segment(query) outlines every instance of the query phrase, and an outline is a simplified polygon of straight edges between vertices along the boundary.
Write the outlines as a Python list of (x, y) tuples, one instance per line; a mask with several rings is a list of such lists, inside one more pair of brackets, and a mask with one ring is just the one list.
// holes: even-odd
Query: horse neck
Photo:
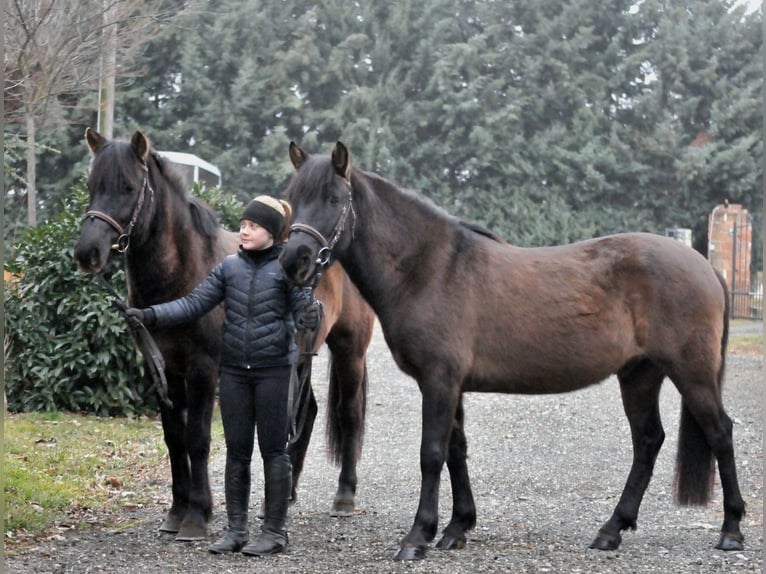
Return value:
[(448, 216), (433, 212), (433, 208), (422, 201), (394, 187), (377, 194), (371, 181), (367, 180), (363, 193), (357, 193), (358, 204), (355, 208), (357, 219), (349, 247), (340, 259), (349, 276), (379, 316), (385, 315), (396, 298), (417, 296), (417, 292), (427, 287), (430, 282), (439, 280), (434, 268), (454, 232), (449, 224)]
[(126, 270), (129, 289), (133, 295), (131, 299), (136, 298), (144, 304), (151, 304), (159, 298), (168, 299), (184, 293), (186, 289), (178, 290), (178, 277), (187, 274), (183, 268), (184, 260), (181, 256), (192, 247), (190, 236), (193, 232), (184, 199), (171, 189), (171, 184), (150, 164), (150, 183), (154, 190), (152, 204), (144, 215), (147, 219), (143, 222), (140, 235), (136, 241), (132, 241), (126, 253)]

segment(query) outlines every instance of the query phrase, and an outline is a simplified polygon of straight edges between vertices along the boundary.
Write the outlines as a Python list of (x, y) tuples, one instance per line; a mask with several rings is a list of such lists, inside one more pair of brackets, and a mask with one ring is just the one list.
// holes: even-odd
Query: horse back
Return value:
[[(462, 271), (445, 275), (430, 290), (440, 293), (442, 312), (425, 319), (409, 342), (436, 336), (448, 342), (449, 356), (442, 359), (462, 363), (469, 389), (514, 392), (562, 392), (597, 383), (636, 359), (647, 358), (664, 365), (678, 365), (681, 356), (719, 357), (725, 325), (725, 295), (715, 271), (701, 255), (677, 241), (652, 234), (634, 233), (604, 237), (556, 247), (521, 248), (480, 238), (468, 261), (452, 265)], [(426, 347), (416, 349), (416, 353), (430, 353)], [(398, 335), (386, 337), (392, 341), (402, 338)], [(716, 369), (717, 359), (711, 362), (710, 369)]]

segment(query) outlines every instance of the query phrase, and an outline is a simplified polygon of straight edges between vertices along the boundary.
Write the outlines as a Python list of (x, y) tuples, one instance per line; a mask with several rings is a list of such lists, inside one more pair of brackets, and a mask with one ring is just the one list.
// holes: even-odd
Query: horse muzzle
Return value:
[(80, 236), (75, 245), (74, 252), (74, 257), (81, 271), (90, 274), (97, 274), (103, 271), (107, 265), (111, 256), (113, 240), (111, 230), (105, 233), (103, 229), (104, 224), (90, 219), (86, 219), (83, 224)]
[(301, 286), (307, 285), (311, 283), (316, 275), (320, 270), (320, 262), (319, 253), (307, 245), (303, 244), (292, 244), (288, 241), (281, 255), (279, 260), (286, 278), (291, 282)]

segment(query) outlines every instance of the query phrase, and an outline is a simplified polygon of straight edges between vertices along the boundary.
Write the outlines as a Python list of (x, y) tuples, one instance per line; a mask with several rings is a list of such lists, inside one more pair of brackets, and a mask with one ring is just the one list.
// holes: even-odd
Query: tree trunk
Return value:
[(103, 79), (101, 124), (99, 128), (100, 133), (108, 139), (113, 139), (115, 92), (116, 62), (117, 27), (116, 19), (113, 13), (115, 6), (104, 11), (105, 29), (106, 38), (102, 66), (102, 81)]
[(28, 224), (31, 228), (36, 226), (36, 208), (37, 200), (36, 177), (36, 156), (35, 152), (36, 146), (36, 130), (34, 114), (30, 109), (26, 115), (27, 147), (26, 161), (27, 163), (27, 176), (26, 180), (27, 186)]

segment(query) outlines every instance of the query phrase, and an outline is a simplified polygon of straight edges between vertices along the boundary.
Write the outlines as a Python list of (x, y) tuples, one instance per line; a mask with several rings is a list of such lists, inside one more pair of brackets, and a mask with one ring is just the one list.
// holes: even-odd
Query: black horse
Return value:
[[(88, 182), (90, 203), (74, 253), (82, 271), (95, 274), (103, 272), (115, 252), (124, 252), (130, 305), (144, 307), (185, 295), (203, 279), (215, 265), (238, 247), (238, 234), (222, 230), (212, 209), (187, 194), (170, 164), (150, 148), (147, 138), (137, 131), (129, 142), (108, 140), (89, 128), (85, 137), (93, 156)], [(160, 405), (164, 437), (169, 453), (172, 478), (172, 504), (159, 530), (175, 534), (179, 542), (204, 539), (213, 510), (208, 469), (211, 424), (218, 373), (223, 313), (219, 308), (196, 322), (151, 331), (165, 360), (169, 395), (173, 407)], [(328, 434), (332, 455), (342, 466), (332, 511), (336, 515), (352, 514), (357, 481), (356, 466), (361, 450), (365, 413), (367, 384), (366, 353), (372, 334), (374, 315), (338, 264), (329, 269), (317, 286), (316, 295), (324, 303), (325, 317), (314, 348), (326, 341), (331, 353), (328, 410)], [(305, 423), (290, 452), (293, 463), (293, 499), (317, 412), (317, 404), (309, 381)]]
[(728, 551), (744, 548), (740, 525), (745, 508), (737, 480), (732, 439), (732, 422), (724, 410), (721, 391), (728, 334), (729, 308), (726, 284), (702, 256), (674, 240), (650, 234), (621, 234), (557, 247), (521, 248), (506, 243), (474, 225), (456, 219), (425, 200), (376, 175), (352, 167), (348, 149), (339, 141), (330, 156), (311, 156), (291, 142), (289, 153), (296, 170), (286, 192), (294, 208), (294, 230), (280, 259), (288, 277), (300, 284), (312, 279), (318, 259), (338, 259), (377, 314), (386, 340), (399, 367), (416, 380), (422, 393), (421, 486), (419, 506), (411, 529), (402, 541), (396, 559), (421, 559), (437, 531), (439, 477), (446, 459), (453, 492), (452, 516), (437, 546), (443, 549), (463, 547), (467, 531), (475, 526), (476, 511), (468, 475), (462, 394), (467, 391), (534, 394), (572, 392), (617, 374), (633, 441), (633, 462), (621, 499), (591, 545), (604, 551), (618, 548), (623, 530), (635, 528), (639, 507), (664, 438), (659, 409), (659, 391), (668, 376), (683, 397), (675, 483), (677, 500), (683, 504), (706, 504), (717, 460), (723, 492), (723, 525), (717, 547)]

